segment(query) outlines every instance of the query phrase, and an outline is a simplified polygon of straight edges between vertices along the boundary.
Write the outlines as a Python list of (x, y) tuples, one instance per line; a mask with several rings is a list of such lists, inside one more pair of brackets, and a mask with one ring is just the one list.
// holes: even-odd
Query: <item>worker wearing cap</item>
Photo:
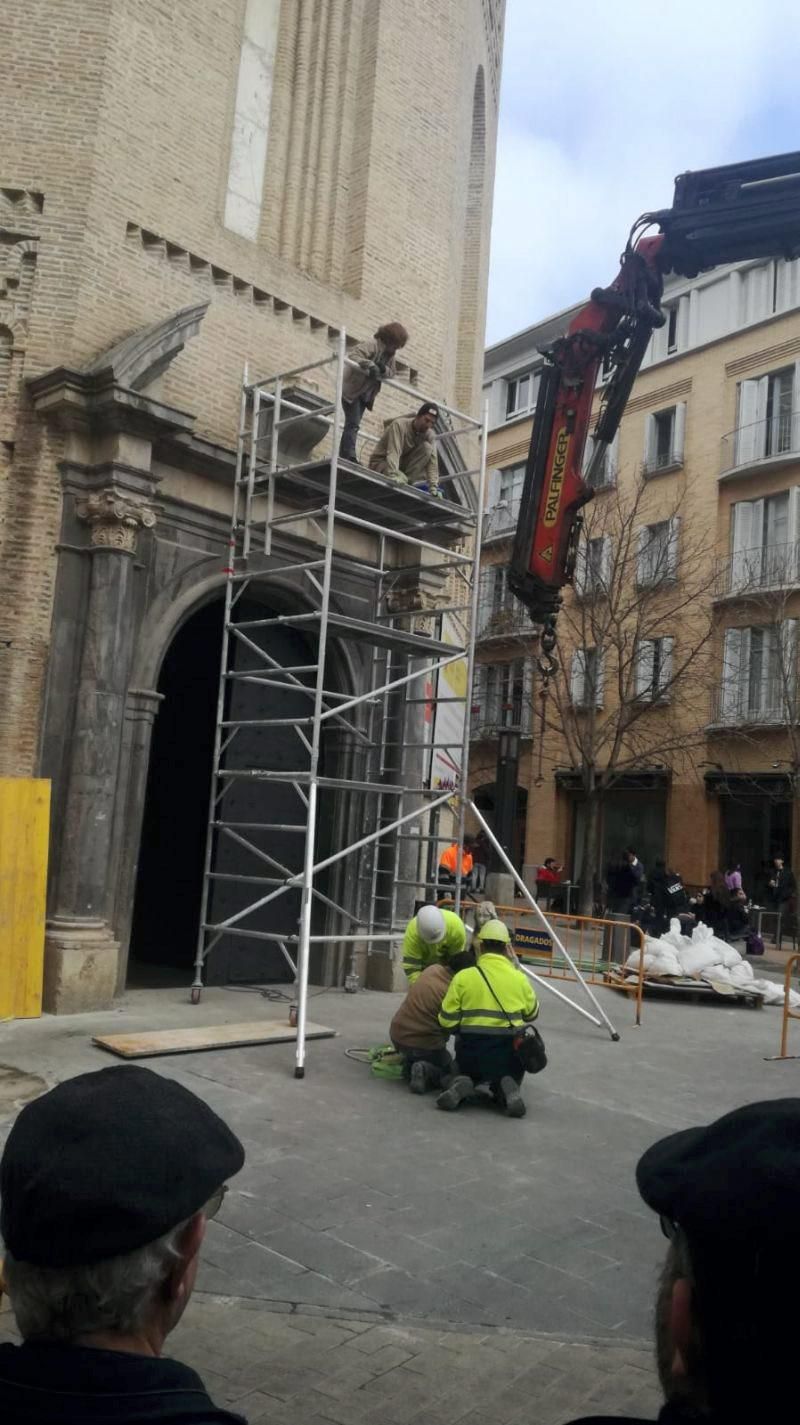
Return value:
[(515, 962), (508, 928), (498, 918), (481, 925), (473, 940), (473, 948), (478, 956), (477, 964), (455, 975), (444, 998), (439, 1016), (440, 1024), (455, 1035), (455, 1053), (460, 1073), (437, 1099), (437, 1107), (452, 1111), (471, 1096), (476, 1084), (487, 1083), (509, 1117), (523, 1117), (526, 1110), (519, 1088), (526, 1070), (513, 1042), (538, 1015), (538, 1001), (530, 981)]
[(404, 935), (402, 951), (402, 962), (409, 984), (413, 984), (427, 965), (434, 963), (446, 963), (451, 957), (464, 951), (466, 946), (466, 927), (460, 917), (453, 912), (433, 905), (424, 905), (408, 924)]
[(242, 1168), (245, 1153), (239, 1140), (202, 1100), (179, 1084), (140, 1066), (119, 1066), (68, 1079), (21, 1110), (12, 1128), (0, 1161), (0, 1229), (5, 1248), (4, 1279), (23, 1344), (0, 1343), (0, 1420), (19, 1425), (85, 1425), (137, 1425), (141, 1422), (172, 1422), (176, 1425), (242, 1425), (242, 1416), (215, 1407), (194, 1370), (161, 1355), (167, 1336), (178, 1323), (191, 1297), (207, 1222), (221, 1207), (227, 1181)]
[(424, 402), (414, 416), (398, 418), (387, 422), (383, 433), (373, 450), (368, 467), (400, 484), (425, 484), (428, 493), (439, 496), (439, 480), (438, 457), (432, 431), (439, 413), (436, 404)]
[[(793, 1374), (797, 1329), (793, 1308), (794, 1271), (800, 1240), (798, 1189), (800, 1182), (800, 1097), (747, 1104), (704, 1126), (680, 1131), (658, 1141), (645, 1152), (636, 1168), (637, 1187), (645, 1203), (658, 1215), (669, 1244), (659, 1284), (655, 1318), (657, 1366), (666, 1403), (658, 1418), (662, 1423), (701, 1422), (705, 1425), (752, 1425), (792, 1418), (797, 1404)], [(611, 1424), (617, 1417), (591, 1417), (591, 1425)], [(636, 1425), (635, 1419), (625, 1416), (626, 1425)]]

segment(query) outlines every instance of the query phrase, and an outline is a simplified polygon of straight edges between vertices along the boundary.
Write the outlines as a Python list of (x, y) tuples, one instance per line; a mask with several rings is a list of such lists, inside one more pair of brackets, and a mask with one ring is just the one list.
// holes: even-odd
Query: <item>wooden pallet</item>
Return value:
[[(164, 1055), (190, 1053), (296, 1041), (298, 1030), (282, 1020), (221, 1025), (95, 1036), (92, 1042), (98, 1047), (126, 1060)], [(318, 1039), (335, 1036), (337, 1031), (308, 1021), (306, 1028), (306, 1039)]]

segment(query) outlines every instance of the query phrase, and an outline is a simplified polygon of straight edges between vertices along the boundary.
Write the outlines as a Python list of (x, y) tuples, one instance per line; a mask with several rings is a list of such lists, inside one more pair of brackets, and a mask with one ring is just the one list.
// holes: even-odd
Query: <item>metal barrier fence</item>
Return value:
[[(635, 996), (635, 1023), (640, 1025), (644, 978), (644, 933), (640, 927), (630, 922), (600, 918), (578, 916), (561, 912), (548, 912), (547, 918), (569, 951), (577, 967), (589, 983), (620, 989)], [(575, 976), (550, 936), (541, 928), (532, 909), (515, 906), (496, 906), (498, 914), (512, 931), (514, 948), (521, 961), (547, 978), (574, 980)], [(622, 976), (622, 968), (630, 955), (637, 947), (640, 952), (638, 973), (632, 982)]]
[[(572, 956), (574, 963), (587, 982), (604, 987), (613, 987), (635, 997), (635, 1024), (640, 1026), (644, 981), (644, 932), (638, 925), (625, 921), (548, 912), (547, 919)], [(542, 978), (575, 981), (576, 976), (532, 909), (520, 903), (513, 905), (495, 905), (497, 915), (508, 927), (512, 934), (513, 947), (520, 961)], [(635, 979), (626, 979), (621, 971), (630, 954), (639, 948), (639, 969)], [(438, 905), (454, 906), (452, 901), (438, 901)]]

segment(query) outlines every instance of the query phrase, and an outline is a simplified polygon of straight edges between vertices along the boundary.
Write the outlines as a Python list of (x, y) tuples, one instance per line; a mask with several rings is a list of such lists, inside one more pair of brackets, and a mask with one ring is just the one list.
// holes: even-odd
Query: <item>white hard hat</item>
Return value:
[(420, 936), (426, 943), (433, 944), (443, 941), (446, 931), (446, 925), (442, 911), (437, 906), (428, 904), (420, 908), (417, 917), (417, 926)]

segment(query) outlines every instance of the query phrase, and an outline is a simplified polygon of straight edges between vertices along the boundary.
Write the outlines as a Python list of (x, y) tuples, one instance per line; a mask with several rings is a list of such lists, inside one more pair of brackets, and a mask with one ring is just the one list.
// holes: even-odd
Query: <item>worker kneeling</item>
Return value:
[(466, 946), (466, 928), (460, 917), (451, 911), (441, 909), (435, 905), (425, 904), (408, 924), (404, 937), (402, 951), (402, 962), (409, 984), (413, 984), (427, 966), (434, 963), (448, 963), (454, 955), (462, 954)]
[(523, 1117), (527, 1111), (519, 1089), (527, 1067), (521, 1052), (527, 1027), (538, 1016), (538, 1001), (530, 981), (513, 961), (510, 932), (500, 920), (494, 919), (482, 926), (473, 940), (473, 948), (479, 957), (475, 966), (461, 971), (453, 977), (439, 1013), (439, 1022), (444, 1030), (455, 1034), (455, 1051), (459, 1073), (437, 1099), (437, 1108), (452, 1111), (471, 1095), (475, 1085), (488, 1083), (494, 1097), (510, 1117)]
[(428, 966), (414, 980), (391, 1022), (390, 1037), (395, 1048), (403, 1057), (403, 1075), (412, 1093), (423, 1094), (429, 1090), (442, 1088), (449, 1079), (452, 1071), (452, 1060), (447, 1048), (449, 1032), (444, 1030), (439, 1021), (439, 1012), (454, 974), (474, 964), (472, 952), (464, 951), (455, 955), (445, 964), (436, 963)]

